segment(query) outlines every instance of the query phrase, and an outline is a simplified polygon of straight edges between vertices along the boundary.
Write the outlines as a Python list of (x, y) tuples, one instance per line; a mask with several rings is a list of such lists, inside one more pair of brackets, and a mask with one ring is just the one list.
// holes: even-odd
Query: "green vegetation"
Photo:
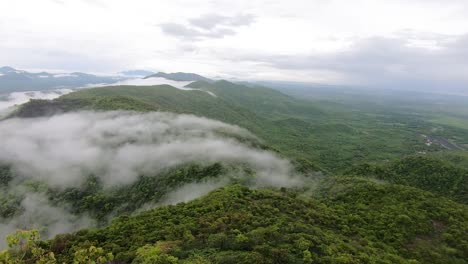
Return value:
[[(141, 175), (135, 183), (127, 186), (104, 187), (92, 174), (81, 187), (64, 189), (45, 187), (41, 182), (21, 182), (28, 190), (44, 193), (52, 204), (69, 206), (73, 214), (88, 214), (99, 221), (99, 228), (59, 235), (50, 240), (40, 241), (35, 236), (30, 248), (18, 249), (15, 245), (0, 254), (0, 261), (10, 260), (43, 263), (73, 263), (114, 261), (118, 263), (409, 263), (468, 263), (468, 152), (447, 150), (442, 143), (446, 141), (462, 146), (468, 143), (468, 130), (457, 122), (442, 122), (434, 119), (435, 114), (444, 117), (466, 118), (462, 103), (456, 103), (449, 110), (437, 111), (438, 97), (432, 101), (422, 98), (420, 104), (410, 104), (411, 100), (403, 97), (384, 100), (387, 95), (326, 94), (307, 100), (298, 99), (265, 87), (249, 87), (224, 81), (211, 82), (199, 81), (189, 85), (196, 90), (184, 91), (165, 85), (147, 87), (121, 86), (81, 90), (52, 101), (35, 100), (23, 106), (14, 115), (21, 117), (32, 117), (77, 110), (97, 110), (166, 111), (204, 116), (247, 128), (262, 140), (248, 143), (256, 148), (274, 150), (291, 159), (299, 172), (321, 170), (329, 174), (295, 189), (250, 189), (245, 187), (253, 175), (250, 168), (217, 163), (209, 165), (188, 164), (154, 175)], [(142, 207), (163, 201), (165, 195), (186, 183), (201, 183), (231, 173), (245, 177), (231, 179), (230, 185), (211, 192), (207, 195), (189, 202), (161, 207), (135, 214)], [(5, 218), (15, 216), (21, 209), (21, 195), (7, 191), (15, 176), (8, 166), (0, 166), (0, 215)], [(117, 216), (111, 223), (107, 222), (109, 214)], [(49, 255), (50, 262), (39, 262)]]
[(141, 263), (429, 263), (464, 263), (468, 256), (467, 223), (468, 212), (466, 207), (417, 189), (398, 185), (374, 183), (368, 180), (353, 178), (330, 178), (321, 185), (314, 197), (302, 195), (296, 191), (252, 190), (238, 185), (222, 188), (200, 199), (172, 206), (165, 206), (130, 217), (121, 217), (113, 221), (111, 225), (103, 229), (83, 230), (74, 234), (62, 235), (44, 244), (43, 248), (53, 252), (58, 261), (70, 262), (75, 256), (76, 248), (102, 247), (104, 251), (112, 253), (118, 261)]
[(464, 151), (440, 151), (442, 152), (438, 152), (430, 153), (429, 156), (446, 161), (453, 165), (467, 169), (468, 169), (468, 152)]
[[(15, 115), (26, 117), (75, 110), (107, 110), (164, 111), (193, 114), (219, 120), (246, 128), (264, 140), (267, 145), (279, 151), (285, 156), (295, 159), (305, 160), (314, 165), (316, 169), (331, 172), (343, 171), (353, 164), (364, 162), (378, 162), (384, 160), (394, 160), (404, 155), (442, 150), (443, 146), (436, 144), (427, 147), (421, 134), (439, 136), (462, 141), (467, 138), (466, 131), (459, 128), (435, 126), (420, 114), (389, 110), (387, 106), (373, 106), (368, 104), (358, 107), (351, 105), (326, 101), (307, 101), (294, 98), (272, 89), (261, 87), (249, 87), (224, 81), (210, 82), (199, 81), (188, 85), (199, 90), (183, 91), (167, 85), (146, 87), (128, 86), (107, 87), (83, 90), (66, 95), (54, 101), (34, 101), (23, 106)], [(204, 91), (214, 93), (215, 97)]]
[[(9, 249), (0, 251), (0, 263), (9, 264), (31, 263), (44, 264), (53, 264), (57, 263), (54, 253), (44, 249), (44, 242), (41, 241), (38, 230), (18, 230), (17, 232), (11, 235), (7, 236), (8, 245)], [(114, 260), (112, 253), (105, 253), (102, 248), (92, 246), (88, 248), (76, 249), (73, 260), (69, 262), (75, 264), (85, 263), (102, 264)]]
[[(98, 178), (90, 176), (81, 186), (70, 188), (51, 187), (41, 183), (28, 180), (21, 183), (16, 182), (17, 185), (21, 185), (30, 193), (41, 193), (46, 195), (51, 204), (56, 205), (65, 205), (70, 208), (71, 213), (78, 214), (86, 214), (91, 216), (102, 224), (106, 224), (110, 214), (116, 215), (129, 214), (148, 204), (156, 204), (162, 200), (165, 195), (179, 187), (185, 183), (198, 183), (225, 175), (230, 171), (233, 172), (238, 168), (224, 166), (218, 163), (208, 166), (203, 166), (192, 164), (168, 170), (157, 175), (143, 175), (135, 182), (130, 185), (118, 185), (114, 187), (106, 187), (100, 182)], [(26, 192), (20, 193), (9, 191), (7, 186), (0, 188), (0, 201), (2, 202), (0, 208), (0, 216), (4, 218), (12, 217), (21, 212), (22, 208), (20, 204), (23, 199)], [(251, 172), (247, 169), (242, 172), (246, 175), (245, 180), (247, 181)]]
[(422, 156), (414, 156), (412, 157), (407, 157), (401, 160), (382, 165), (362, 164), (356, 166), (345, 172), (346, 175), (371, 177), (393, 183), (411, 186), (415, 187), (448, 197), (463, 203), (468, 203), (468, 170), (466, 169), (457, 167), (447, 162), (434, 158)]
[(50, 252), (46, 252), (40, 245), (41, 242), (38, 230), (19, 230), (15, 233), (7, 236), (7, 240), (9, 249), (0, 251), (0, 263), (11, 264), (24, 263), (28, 262), (43, 263), (55, 263), (56, 261), (54, 253)]
[(455, 127), (463, 129), (468, 129), (468, 119), (464, 118), (460, 118), (447, 116), (440, 116), (431, 120), (432, 122), (444, 125)]
[(174, 73), (169, 73), (159, 72), (145, 77), (144, 79), (152, 78), (155, 77), (164, 78), (169, 80), (180, 81), (204, 81), (211, 82), (211, 80), (207, 78), (197, 74), (191, 73), (178, 72)]

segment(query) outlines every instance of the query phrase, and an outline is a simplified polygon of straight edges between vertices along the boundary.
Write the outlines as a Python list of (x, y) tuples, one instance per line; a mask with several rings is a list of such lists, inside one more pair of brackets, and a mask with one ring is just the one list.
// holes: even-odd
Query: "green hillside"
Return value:
[(468, 170), (464, 168), (458, 167), (442, 160), (433, 157), (419, 156), (413, 156), (383, 165), (360, 164), (344, 173), (349, 175), (373, 177), (377, 179), (384, 180), (392, 183), (406, 185), (415, 187), (448, 197), (463, 203), (468, 203)]
[(154, 74), (149, 75), (144, 78), (145, 79), (156, 77), (163, 78), (170, 80), (177, 81), (206, 81), (210, 82), (211, 80), (207, 78), (197, 74), (193, 73), (186, 73), (182, 72), (170, 73), (159, 72)]
[[(324, 101), (303, 101), (264, 87), (251, 87), (220, 81), (211, 83), (199, 81), (190, 85), (194, 90), (182, 90), (167, 85), (149, 86), (117, 86), (80, 90), (51, 101), (34, 100), (22, 106), (12, 115), (22, 118), (32, 118), (82, 110), (96, 111), (123, 110), (142, 112), (160, 111), (191, 114), (210, 118), (247, 128), (261, 140), (225, 135), (256, 149), (273, 151), (293, 161), (296, 172), (308, 175), (297, 188), (247, 188), (255, 173), (248, 165), (217, 162), (204, 164), (189, 163), (162, 171), (156, 175), (144, 174), (128, 185), (104, 186), (95, 175), (90, 175), (81, 186), (63, 188), (49, 186), (40, 181), (21, 180), (7, 164), (0, 165), (0, 214), (4, 220), (21, 214), (23, 194), (11, 190), (19, 190), (44, 194), (50, 205), (63, 207), (75, 215), (86, 215), (98, 221), (98, 228), (60, 235), (50, 240), (39, 240), (35, 233), (21, 232), (8, 251), (0, 251), (0, 262), (8, 257), (28, 263), (127, 263), (395, 263), (466, 263), (468, 256), (467, 159), (464, 151), (450, 152), (435, 143), (429, 147), (421, 134), (438, 133), (430, 123), (416, 115), (382, 110), (377, 111), (349, 109), (343, 104)], [(197, 199), (172, 205), (162, 205), (166, 196), (183, 185), (210, 183), (210, 194)], [(463, 131), (446, 129), (437, 136), (461, 135)], [(211, 184), (223, 176), (223, 187)], [(318, 170), (326, 171), (326, 176), (310, 173)], [(22, 188), (11, 189), (12, 183)], [(27, 246), (18, 247), (20, 242)]]
[[(426, 146), (421, 134), (431, 134), (432, 124), (411, 115), (382, 111), (365, 112), (348, 109), (343, 105), (326, 102), (303, 101), (286, 95), (273, 89), (262, 87), (250, 87), (223, 81), (211, 83), (200, 81), (188, 85), (192, 88), (203, 90), (181, 90), (167, 85), (149, 86), (123, 86), (88, 89), (75, 92), (51, 101), (33, 101), (23, 106), (15, 115), (26, 117), (75, 110), (106, 110), (167, 111), (179, 113), (188, 113), (215, 119), (246, 128), (264, 140), (269, 146), (294, 159), (307, 160), (321, 170), (333, 172), (346, 170), (351, 165), (363, 162), (377, 162), (388, 159), (394, 160), (404, 155), (408, 155), (423, 151), (435, 151), (443, 148), (438, 145)], [(463, 131), (452, 131), (458, 135)], [(212, 92), (214, 96), (204, 91)], [(443, 133), (450, 133), (447, 129)]]
[(53, 251), (58, 261), (71, 262), (77, 250), (93, 245), (113, 254), (115, 261), (121, 261), (139, 263), (149, 256), (159, 260), (151, 263), (464, 263), (468, 256), (467, 225), (468, 212), (466, 207), (413, 188), (394, 185), (384, 185), (361, 179), (341, 178), (332, 178), (323, 183), (319, 190), (320, 196), (312, 198), (293, 191), (251, 190), (241, 186), (225, 187), (197, 200), (172, 206), (161, 207), (132, 217), (119, 217), (108, 228), (93, 230), (83, 230), (73, 234), (59, 236), (43, 244), (44, 249)]
[(265, 87), (249, 87), (232, 83), (223, 80), (211, 83), (200, 81), (189, 84), (188, 87), (196, 88), (209, 91), (229, 102), (250, 110), (258, 115), (267, 117), (275, 120), (292, 116), (296, 116), (313, 120), (323, 115), (320, 109), (313, 106), (310, 102), (298, 100), (273, 89)]
[[(110, 215), (117, 216), (124, 214), (130, 214), (149, 203), (156, 204), (162, 201), (165, 195), (187, 183), (201, 183), (221, 177), (234, 168), (230, 168), (219, 163), (216, 163), (208, 166), (203, 166), (196, 164), (190, 164), (167, 170), (161, 173), (153, 175), (142, 175), (133, 183), (129, 185), (119, 185), (112, 187), (106, 187), (97, 177), (90, 175), (84, 183), (75, 187), (59, 188), (37, 181), (17, 181), (15, 186), (20, 186), (31, 193), (45, 194), (49, 202), (55, 206), (64, 206), (69, 208), (71, 213), (79, 215), (84, 214), (88, 215), (97, 220), (99, 224), (106, 224)], [(16, 176), (3, 166), (0, 170), (0, 201), (2, 201), (0, 208), (0, 217), (5, 218), (10, 218), (19, 215), (23, 209), (21, 203), (26, 193), (16, 193), (15, 190), (9, 190), (8, 185)], [(246, 175), (245, 180), (252, 176), (248, 171), (244, 171)]]

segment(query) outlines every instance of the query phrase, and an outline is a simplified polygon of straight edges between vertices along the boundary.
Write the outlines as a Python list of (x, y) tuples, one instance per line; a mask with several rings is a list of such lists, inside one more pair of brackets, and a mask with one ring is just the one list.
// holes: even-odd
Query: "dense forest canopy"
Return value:
[[(463, 128), (438, 123), (425, 118), (431, 113), (420, 110), (419, 114), (404, 114), (399, 107), (373, 106), (368, 109), (352, 101), (299, 99), (269, 88), (237, 84), (225, 81), (198, 81), (190, 84), (189, 90), (177, 89), (168, 85), (100, 87), (73, 92), (53, 100), (33, 100), (19, 108), (0, 124), (3, 128), (0, 136), (10, 142), (22, 142), (23, 150), (40, 142), (41, 149), (30, 148), (24, 157), (11, 145), (2, 145), (0, 173), (0, 209), (2, 236), (11, 233), (0, 258), (3, 262), (72, 263), (106, 263), (110, 261), (128, 263), (465, 263), (468, 256), (468, 216), (467, 201), (468, 157), (463, 149), (468, 139)], [(26, 161), (39, 155), (46, 163)], [(36, 227), (39, 231), (14, 231), (14, 229)], [(445, 141), (460, 148), (448, 150)], [(70, 145), (74, 147), (70, 153), (64, 152)], [(62, 133), (49, 134), (51, 128)]]

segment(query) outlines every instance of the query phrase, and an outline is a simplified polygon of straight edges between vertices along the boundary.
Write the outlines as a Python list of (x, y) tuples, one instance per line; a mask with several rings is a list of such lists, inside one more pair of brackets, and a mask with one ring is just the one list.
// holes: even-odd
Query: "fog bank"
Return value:
[(45, 99), (49, 100), (57, 98), (62, 95), (72, 92), (74, 90), (68, 89), (56, 89), (58, 90), (42, 91), (36, 91), (18, 92), (14, 92), (6, 94), (0, 95), (0, 118), (6, 115), (15, 109), (15, 106), (26, 103), (32, 99)]
[[(148, 201), (149, 208), (156, 204), (172, 204), (197, 198), (216, 188), (229, 184), (231, 178), (248, 177), (252, 187), (262, 187), (266, 186), (285, 187), (300, 186), (303, 182), (302, 176), (296, 175), (290, 162), (269, 151), (251, 147), (248, 142), (258, 142), (257, 138), (245, 129), (217, 121), (190, 115), (157, 112), (143, 113), (120, 111), (110, 112), (77, 112), (39, 118), (14, 118), (0, 121), (0, 164), (9, 165), (15, 176), (7, 188), (16, 195), (20, 194), (23, 211), (12, 219), (0, 219), (0, 237), (12, 232), (17, 228), (35, 228), (47, 225), (45, 236), (49, 237), (58, 233), (69, 232), (91, 225), (93, 221), (85, 216), (77, 216), (70, 214), (65, 204), (61, 208), (51, 204), (45, 194), (33, 192), (29, 193), (18, 187), (26, 180), (45, 183), (49, 187), (62, 189), (81, 186), (90, 175), (95, 175), (106, 188), (132, 184), (142, 175), (157, 177), (160, 172), (186, 164), (210, 165), (220, 163), (240, 168), (247, 167), (253, 171), (252, 175), (242, 175), (242, 170), (210, 180), (182, 184), (170, 192), (160, 201)], [(1, 194), (1, 199), (9, 194)]]
[(273, 184), (287, 185), (294, 181), (284, 178), (292, 173), (290, 163), (271, 152), (252, 148), (218, 132), (232, 133), (249, 139), (254, 137), (244, 129), (217, 121), (188, 115), (179, 115), (168, 113), (156, 113), (140, 114), (129, 112), (83, 112), (79, 113), (69, 113), (45, 118), (23, 119), (16, 118), (0, 122), (0, 136), (3, 142), (0, 146), (0, 161), (10, 165), (19, 176), (44, 180), (54, 186), (75, 186), (84, 180), (83, 176), (96, 175), (107, 185), (125, 184), (132, 183), (140, 175), (155, 175), (164, 169), (192, 162), (203, 164), (211, 164), (217, 162), (225, 162), (247, 164), (257, 172), (258, 183), (266, 185)]

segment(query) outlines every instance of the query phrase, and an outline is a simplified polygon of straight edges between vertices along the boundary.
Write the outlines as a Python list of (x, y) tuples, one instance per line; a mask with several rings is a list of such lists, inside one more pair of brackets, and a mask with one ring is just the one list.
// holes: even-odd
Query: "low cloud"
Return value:
[(41, 182), (50, 188), (80, 187), (91, 174), (98, 177), (105, 188), (133, 184), (141, 175), (157, 177), (160, 172), (186, 164), (211, 165), (215, 163), (221, 163), (233, 168), (248, 168), (254, 174), (248, 174), (242, 169), (232, 171), (215, 179), (189, 183), (180, 186), (169, 193), (160, 201), (148, 201), (148, 208), (163, 204), (172, 204), (183, 201), (188, 201), (201, 196), (212, 190), (228, 184), (233, 179), (244, 179), (253, 187), (286, 187), (301, 186), (304, 180), (303, 176), (296, 174), (291, 163), (272, 152), (252, 147), (252, 143), (258, 143), (258, 139), (245, 129), (213, 120), (194, 116), (157, 112), (143, 114), (134, 112), (115, 111), (111, 112), (80, 112), (61, 114), (50, 117), (22, 119), (16, 118), (0, 121), (0, 164), (10, 166), (15, 177), (4, 190), (0, 198), (10, 200), (12, 196), (20, 199), (21, 212), (13, 218), (0, 219), (1, 237), (17, 228), (37, 228), (46, 227), (44, 237), (48, 238), (59, 233), (68, 232), (93, 225), (93, 220), (86, 216), (73, 215), (66, 204), (52, 204), (41, 190), (32, 190), (21, 183)]
[(152, 78), (140, 79), (142, 78), (132, 79), (128, 79), (116, 82), (117, 83), (101, 84), (90, 84), (83, 88), (101, 87), (112, 86), (128, 85), (133, 86), (144, 86), (165, 85), (169, 85), (180, 90), (191, 91), (201, 91), (206, 93), (214, 97), (217, 97), (217, 95), (210, 91), (200, 89), (185, 87), (193, 81), (175, 81), (160, 77), (150, 77)]
[[(95, 221), (85, 215), (74, 215), (68, 212), (66, 209), (51, 205), (48, 199), (45, 195), (38, 193), (26, 193), (20, 204), (22, 211), (20, 215), (9, 219), (0, 219), (0, 249), (7, 247), (5, 237), (10, 234), (13, 233), (18, 229), (40, 229), (44, 238), (50, 238), (58, 234), (72, 232), (84, 228), (95, 226)], [(20, 189), (15, 188), (15, 192)]]
[(259, 183), (285, 184), (289, 181), (282, 178), (292, 172), (289, 162), (268, 151), (254, 149), (233, 139), (227, 138), (217, 132), (224, 131), (245, 137), (254, 138), (249, 132), (241, 128), (216, 121), (189, 115), (178, 115), (167, 113), (158, 113), (138, 114), (130, 112), (106, 112), (102, 113), (82, 112), (63, 114), (45, 118), (27, 119), (10, 119), (0, 122), (0, 137), (3, 142), (0, 146), (0, 161), (11, 165), (18, 175), (47, 181), (50, 185), (63, 186), (74, 186), (81, 183), (86, 175), (98, 175), (105, 184), (110, 185), (132, 183), (140, 174), (153, 175), (164, 169), (187, 163), (196, 162), (207, 164), (218, 162), (229, 162), (249, 165), (256, 170)]
[(185, 87), (185, 86), (193, 82), (191, 81), (174, 81), (159, 77), (153, 77), (149, 78), (145, 78), (147, 79), (139, 78), (127, 79), (119, 81), (114, 83), (104, 84), (90, 84), (86, 86), (86, 88), (93, 87), (117, 86), (121, 85), (142, 86), (146, 86), (161, 85), (166, 84), (174, 87), (177, 88), (185, 90), (189, 90), (190, 89)]
[(56, 89), (58, 90), (46, 91), (37, 91), (17, 92), (13, 92), (8, 94), (0, 95), (0, 118), (6, 115), (15, 109), (15, 107), (19, 105), (27, 102), (32, 99), (45, 99), (49, 100), (57, 98), (62, 95), (72, 92), (72, 89)]
[[(202, 182), (185, 184), (165, 195), (157, 205), (163, 205), (176, 204), (182, 202), (187, 202), (207, 194), (212, 191), (228, 184), (229, 180), (225, 178), (206, 180)], [(150, 204), (145, 207), (148, 208), (154, 208), (155, 205)]]

